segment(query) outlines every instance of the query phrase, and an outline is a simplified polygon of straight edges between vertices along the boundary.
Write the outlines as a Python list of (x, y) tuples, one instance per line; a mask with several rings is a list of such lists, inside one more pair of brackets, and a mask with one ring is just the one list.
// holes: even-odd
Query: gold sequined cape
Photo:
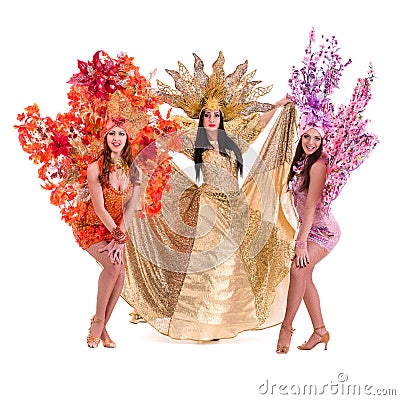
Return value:
[[(234, 337), (242, 331), (269, 327), (281, 323), (285, 308), (290, 266), (297, 226), (297, 221), (290, 195), (286, 188), (286, 180), (292, 159), (296, 116), (294, 104), (287, 104), (278, 117), (241, 188), (238, 184), (236, 161), (233, 154), (229, 157), (225, 157), (215, 150), (208, 150), (203, 153), (202, 171), (204, 182), (201, 186), (196, 185), (181, 169), (174, 165), (174, 173), (170, 180), (171, 190), (163, 195), (161, 212), (156, 216), (133, 220), (129, 232), (131, 240), (127, 243), (126, 252), (127, 271), (122, 296), (147, 322), (161, 333), (175, 339), (208, 340)], [(185, 152), (190, 155), (190, 145)]]

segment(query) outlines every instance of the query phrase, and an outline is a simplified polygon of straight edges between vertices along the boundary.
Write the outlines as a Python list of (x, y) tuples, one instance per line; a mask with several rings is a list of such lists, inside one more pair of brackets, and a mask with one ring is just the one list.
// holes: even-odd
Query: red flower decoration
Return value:
[(51, 146), (51, 150), (54, 156), (54, 157), (58, 157), (60, 155), (68, 156), (70, 151), (71, 145), (69, 142), (68, 137), (64, 135), (63, 135), (56, 134), (51, 136), (52, 141)]
[(97, 97), (103, 100), (107, 100), (108, 94), (114, 93), (118, 88), (117, 80), (119, 79), (117, 63), (106, 53), (101, 50), (94, 54), (92, 61), (85, 62), (78, 60), (78, 67), (80, 71), (79, 73), (73, 75), (67, 83), (79, 86), (87, 86), (90, 92), (91, 92)]

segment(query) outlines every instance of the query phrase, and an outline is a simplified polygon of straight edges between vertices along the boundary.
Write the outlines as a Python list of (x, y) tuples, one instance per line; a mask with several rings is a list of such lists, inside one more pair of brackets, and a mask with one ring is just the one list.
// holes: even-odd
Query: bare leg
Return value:
[[(312, 273), (308, 278), (306, 284), (306, 289), (304, 295), (304, 302), (311, 319), (312, 324), (315, 330), (317, 330), (318, 334), (314, 332), (306, 343), (306, 347), (311, 347), (315, 344), (320, 341), (320, 335), (326, 334), (327, 330), (325, 329), (320, 304), (320, 300), (318, 292), (316, 287), (312, 279)], [(316, 244), (311, 242), (308, 247), (314, 258), (318, 262), (324, 258), (328, 254), (327, 250), (321, 247)]]
[(316, 327), (324, 325), (322, 314), (320, 306), (320, 301), (318, 292), (312, 279), (312, 277), (308, 283), (307, 281), (306, 290), (304, 296), (304, 302), (311, 319), (312, 325)]
[[(100, 322), (96, 322), (91, 324), (90, 333), (95, 337), (100, 337), (105, 323), (106, 317), (110, 318), (113, 309), (119, 296), (120, 292), (122, 289), (122, 285), (120, 285), (120, 290), (117, 297), (116, 284), (120, 275), (124, 273), (124, 266), (119, 264), (113, 264), (110, 259), (107, 252), (100, 253), (99, 249), (103, 247), (108, 243), (105, 242), (100, 242), (89, 247), (87, 251), (104, 267), (99, 276), (96, 309), (96, 318), (102, 321)], [(112, 302), (114, 303), (110, 308), (109, 305), (112, 295), (114, 295)], [(107, 308), (110, 310), (107, 316)]]
[(109, 301), (107, 305), (105, 317), (105, 325), (107, 324), (110, 318), (116, 304), (120, 296), (123, 287), (124, 281), (124, 269), (121, 269), (120, 271), (113, 290), (110, 297)]
[(103, 331), (100, 339), (107, 341), (107, 347), (114, 347), (116, 346), (108, 334), (107, 329), (106, 331), (106, 326), (110, 318), (116, 304), (120, 296), (123, 287), (124, 281), (124, 276), (125, 268), (121, 269), (107, 305), (106, 311)]
[[(308, 266), (304, 268), (298, 268), (295, 261), (292, 262), (290, 274), (290, 281), (287, 300), (286, 313), (282, 325), (289, 329), (281, 329), (280, 332), (278, 342), (280, 346), (289, 346), (291, 339), (291, 332), (292, 324), (301, 302), (306, 295), (310, 281), (312, 284), (308, 297), (308, 305), (312, 313), (312, 318), (317, 321), (320, 315), (321, 321), (322, 319), (321, 311), (319, 305), (319, 297), (316, 288), (314, 294), (312, 287), (314, 285), (312, 282), (312, 275), (315, 265), (327, 254), (326, 250), (312, 242), (308, 242), (308, 253), (310, 258), (310, 262)], [(318, 302), (315, 301), (315, 293), (316, 291)]]
[[(285, 353), (288, 351), (291, 340), (292, 330), (292, 324), (305, 293), (306, 287), (307, 274), (310, 273), (310, 265), (304, 268), (298, 268), (295, 261), (293, 261), (291, 266), (290, 275), (290, 282), (288, 292), (285, 316), (280, 330), (277, 348), (277, 352)], [(278, 351), (279, 347), (282, 351)]]

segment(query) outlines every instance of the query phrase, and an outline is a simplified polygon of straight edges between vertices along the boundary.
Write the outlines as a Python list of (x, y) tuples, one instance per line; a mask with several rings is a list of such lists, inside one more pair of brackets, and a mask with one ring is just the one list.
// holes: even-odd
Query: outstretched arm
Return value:
[(305, 205), (303, 219), (296, 241), (296, 246), (295, 250), (296, 262), (298, 267), (304, 267), (310, 262), (307, 249), (307, 239), (313, 223), (315, 211), (319, 201), (320, 201), (326, 180), (326, 165), (322, 162), (315, 162), (310, 169), (310, 183)]
[(285, 97), (275, 103), (273, 108), (270, 110), (265, 112), (261, 117), (258, 124), (262, 131), (265, 128), (272, 118), (278, 108), (283, 106), (290, 102), (290, 100), (286, 97)]
[[(242, 125), (236, 129), (235, 141), (238, 145), (242, 153), (246, 152), (251, 144), (255, 141), (266, 126), (270, 121), (278, 108), (283, 106), (292, 101), (285, 97), (277, 102), (273, 105), (269, 105), (269, 110), (260, 115), (260, 113), (255, 113), (249, 118), (242, 120)], [(229, 121), (226, 126), (229, 130)]]

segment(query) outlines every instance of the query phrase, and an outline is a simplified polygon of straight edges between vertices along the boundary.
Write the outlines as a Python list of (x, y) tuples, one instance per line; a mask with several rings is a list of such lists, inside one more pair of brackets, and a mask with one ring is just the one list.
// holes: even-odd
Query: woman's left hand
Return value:
[(107, 251), (111, 261), (114, 264), (123, 264), (123, 262), (124, 244), (120, 244), (116, 243), (114, 239), (104, 247), (100, 249), (99, 248), (99, 252)]

